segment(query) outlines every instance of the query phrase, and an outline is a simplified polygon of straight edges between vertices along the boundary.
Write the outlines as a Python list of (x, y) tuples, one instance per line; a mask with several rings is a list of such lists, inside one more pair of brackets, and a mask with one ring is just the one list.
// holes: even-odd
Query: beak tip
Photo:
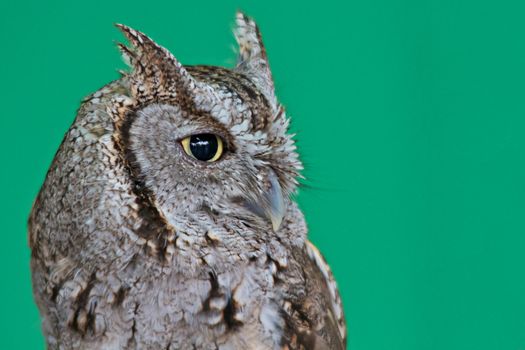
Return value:
[(282, 217), (278, 217), (272, 216), (271, 223), (272, 221), (272, 227), (274, 232), (277, 232), (281, 225), (282, 221)]

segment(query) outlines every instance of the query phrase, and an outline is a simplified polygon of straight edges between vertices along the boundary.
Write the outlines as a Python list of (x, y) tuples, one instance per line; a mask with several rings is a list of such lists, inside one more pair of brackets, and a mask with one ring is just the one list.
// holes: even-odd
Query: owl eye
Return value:
[(217, 161), (221, 156), (223, 152), (223, 143), (222, 139), (218, 136), (214, 134), (195, 134), (197, 135), (192, 135), (185, 138), (181, 141), (185, 153), (200, 161), (213, 162)]

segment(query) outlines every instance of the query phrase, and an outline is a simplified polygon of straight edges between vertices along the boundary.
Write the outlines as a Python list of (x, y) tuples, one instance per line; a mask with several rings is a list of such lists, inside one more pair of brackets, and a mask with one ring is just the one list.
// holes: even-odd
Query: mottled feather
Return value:
[[(232, 69), (208, 66), (184, 66), (167, 50), (142, 33), (118, 24), (130, 45), (118, 44), (129, 69), (120, 79), (108, 84), (84, 100), (54, 159), (32, 209), (29, 221), (29, 238), (34, 295), (41, 314), (43, 332), (49, 349), (345, 349), (346, 330), (341, 302), (332, 273), (319, 252), (307, 239), (307, 230), (302, 213), (290, 196), (295, 192), (302, 167), (292, 135), (288, 133), (289, 120), (275, 96), (273, 80), (259, 30), (252, 19), (238, 12), (235, 33), (239, 46), (239, 63)], [(214, 162), (200, 161), (186, 154), (181, 141), (190, 135), (216, 135), (224, 144), (224, 154)]]

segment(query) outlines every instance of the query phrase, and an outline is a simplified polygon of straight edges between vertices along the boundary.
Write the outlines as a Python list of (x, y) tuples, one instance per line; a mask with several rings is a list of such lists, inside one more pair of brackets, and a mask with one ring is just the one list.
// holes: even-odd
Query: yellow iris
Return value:
[(218, 160), (223, 153), (223, 142), (221, 138), (216, 135), (212, 134), (201, 134), (197, 135), (192, 135), (185, 138), (180, 141), (186, 154), (196, 159), (203, 161), (210, 162), (214, 162)]

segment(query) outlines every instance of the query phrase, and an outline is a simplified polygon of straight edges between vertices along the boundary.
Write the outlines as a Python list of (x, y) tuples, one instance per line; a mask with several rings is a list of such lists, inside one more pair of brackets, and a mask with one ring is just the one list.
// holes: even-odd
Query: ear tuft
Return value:
[(267, 62), (266, 52), (262, 41), (259, 29), (254, 20), (243, 13), (239, 11), (236, 14), (236, 26), (234, 33), (239, 46), (239, 64), (254, 59), (261, 59)]
[(248, 76), (261, 90), (275, 110), (279, 107), (275, 97), (274, 84), (267, 57), (266, 52), (259, 29), (254, 20), (247, 16), (239, 10), (236, 15), (236, 27), (233, 31), (239, 47), (239, 55), (236, 70)]
[(131, 86), (131, 91), (134, 98), (140, 102), (145, 102), (162, 99), (173, 98), (178, 94), (184, 93), (189, 91), (195, 87), (195, 82), (182, 65), (168, 50), (155, 43), (152, 39), (140, 32), (122, 24), (115, 24), (122, 32), (129, 42), (131, 46), (129, 47), (121, 43), (116, 43), (119, 49), (125, 62), (133, 69), (129, 75)]

